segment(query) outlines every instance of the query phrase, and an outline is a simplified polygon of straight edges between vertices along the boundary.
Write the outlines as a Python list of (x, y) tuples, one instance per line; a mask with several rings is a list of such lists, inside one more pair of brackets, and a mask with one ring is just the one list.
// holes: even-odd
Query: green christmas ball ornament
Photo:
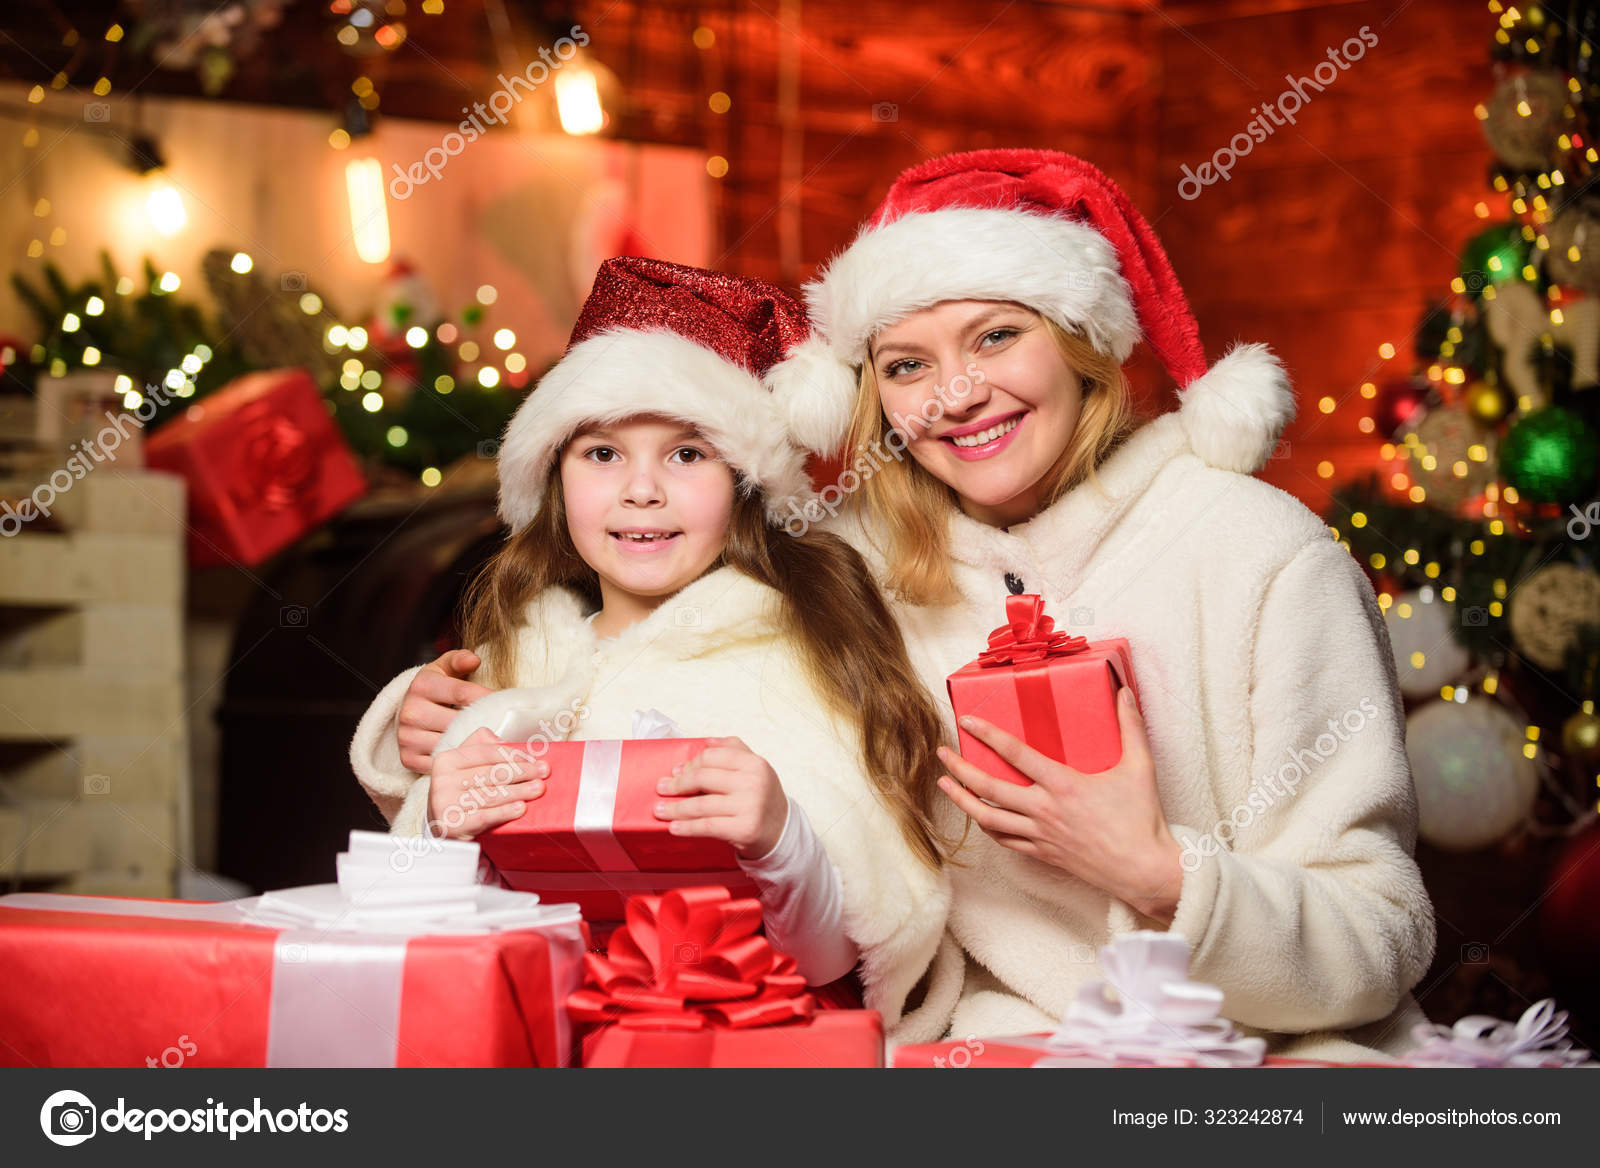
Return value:
[(1577, 412), (1560, 406), (1551, 406), (1529, 414), (1514, 425), (1503, 441), (1500, 450), (1500, 466), (1503, 478), (1531, 501), (1563, 503), (1586, 498), (1595, 481), (1600, 465), (1600, 438)]
[(1530, 254), (1528, 241), (1524, 238), (1520, 223), (1512, 222), (1491, 227), (1472, 237), (1464, 247), (1460, 260), (1460, 275), (1469, 294), (1479, 297), (1486, 286), (1519, 279)]

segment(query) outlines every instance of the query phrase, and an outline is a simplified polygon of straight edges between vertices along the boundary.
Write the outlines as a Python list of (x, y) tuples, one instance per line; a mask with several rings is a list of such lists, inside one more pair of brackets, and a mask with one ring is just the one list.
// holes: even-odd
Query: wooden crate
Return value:
[[(0, 421), (0, 439), (12, 439), (0, 460), (0, 696), (0, 879), (15, 885), (114, 895), (172, 896), (179, 868), (189, 863), (192, 842), (182, 630), (184, 584), (184, 484), (178, 477), (104, 462), (50, 490), (46, 451), (29, 447)], [(62, 470), (73, 452), (58, 449), (55, 470)], [(22, 500), (32, 500), (36, 514), (24, 522)]]

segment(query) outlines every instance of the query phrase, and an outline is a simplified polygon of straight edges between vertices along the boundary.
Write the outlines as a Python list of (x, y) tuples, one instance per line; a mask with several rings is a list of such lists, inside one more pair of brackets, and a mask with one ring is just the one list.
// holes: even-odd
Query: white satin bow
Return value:
[(1219, 1014), (1224, 996), (1220, 988), (1188, 979), (1189, 950), (1185, 938), (1169, 932), (1139, 931), (1117, 937), (1100, 951), (1099, 960), (1103, 978), (1085, 984), (1069, 1007), (1064, 1021), (1047, 1043), (1053, 1056), (1034, 1065), (1081, 1065), (1086, 1062), (1129, 1062), (1160, 1066), (1236, 1067), (1260, 1065), (1265, 1051), (1264, 1039), (1242, 1036)]
[(1557, 1010), (1554, 1000), (1546, 998), (1529, 1007), (1515, 1023), (1481, 1015), (1464, 1016), (1451, 1027), (1440, 1024), (1418, 1024), (1412, 1031), (1417, 1046), (1407, 1057), (1410, 1062), (1463, 1067), (1576, 1067), (1589, 1061), (1589, 1052), (1567, 1040), (1567, 1012)]

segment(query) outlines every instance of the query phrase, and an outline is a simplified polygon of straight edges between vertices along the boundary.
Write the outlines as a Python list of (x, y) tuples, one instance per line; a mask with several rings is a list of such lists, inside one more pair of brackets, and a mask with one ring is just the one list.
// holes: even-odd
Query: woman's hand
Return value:
[(434, 758), (429, 797), (428, 832), (435, 837), (469, 840), (493, 827), (520, 817), (525, 811), (525, 802), (542, 796), (549, 765), (512, 745), (497, 742), (487, 726), (475, 731), (461, 746), (441, 752)]
[(766, 855), (778, 844), (787, 819), (787, 798), (772, 767), (737, 737), (709, 738), (712, 745), (688, 762), (675, 767), (672, 775), (658, 781), (657, 792), (666, 796), (694, 796), (680, 800), (659, 802), (655, 808), (656, 817), (669, 821), (669, 830), (673, 835), (709, 837), (730, 842), (741, 858), (754, 859)]
[(1120, 762), (1104, 772), (1088, 775), (1048, 758), (1010, 734), (978, 717), (963, 716), (960, 724), (1035, 784), (1029, 787), (993, 777), (946, 746), (939, 753), (951, 773), (940, 778), (939, 786), (983, 831), (1004, 846), (1069, 872), (1163, 924), (1171, 924), (1182, 884), (1181, 847), (1170, 832), (1160, 802), (1145, 726), (1129, 688), (1123, 687), (1117, 703), (1122, 745)]
[(408, 688), (399, 710), (397, 736), (401, 763), (407, 770), (427, 775), (432, 767), (434, 749), (443, 732), (459, 709), (494, 691), (466, 680), (481, 663), (478, 655), (466, 650), (451, 650), (420, 670)]

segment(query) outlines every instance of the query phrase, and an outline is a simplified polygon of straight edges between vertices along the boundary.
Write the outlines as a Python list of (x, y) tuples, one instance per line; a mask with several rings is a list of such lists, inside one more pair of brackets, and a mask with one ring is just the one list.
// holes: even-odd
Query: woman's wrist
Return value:
[(1163, 831), (1161, 839), (1154, 850), (1148, 865), (1139, 870), (1141, 874), (1125, 888), (1120, 898), (1139, 913), (1169, 927), (1175, 917), (1181, 893), (1183, 877), (1181, 844), (1169, 832)]

